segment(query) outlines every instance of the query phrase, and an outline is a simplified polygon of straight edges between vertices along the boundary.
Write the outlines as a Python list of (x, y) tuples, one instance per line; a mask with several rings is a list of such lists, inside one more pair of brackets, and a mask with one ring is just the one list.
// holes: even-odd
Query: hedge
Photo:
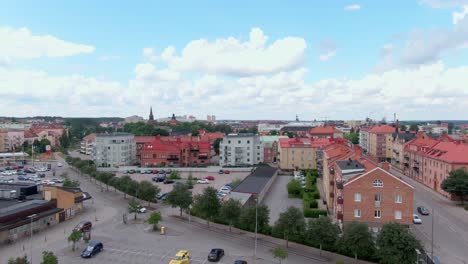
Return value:
[(320, 215), (327, 216), (327, 211), (325, 210), (318, 209), (314, 209), (304, 208), (304, 216), (308, 218), (318, 218)]

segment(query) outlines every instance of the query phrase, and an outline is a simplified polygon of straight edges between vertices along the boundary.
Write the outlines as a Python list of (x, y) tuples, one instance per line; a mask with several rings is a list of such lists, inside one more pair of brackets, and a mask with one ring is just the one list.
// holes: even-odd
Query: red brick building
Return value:
[(209, 141), (202, 141), (197, 137), (190, 137), (189, 140), (180, 138), (162, 137), (157, 136), (150, 142), (144, 144), (141, 150), (141, 166), (154, 167), (179, 166), (184, 167), (206, 165), (210, 163), (210, 159), (211, 145)]
[(309, 133), (310, 137), (315, 138), (344, 138), (344, 136), (343, 132), (337, 129), (333, 126), (320, 126), (310, 129)]
[(401, 224), (408, 225), (412, 224), (414, 188), (404, 181), (384, 170), (378, 167), (366, 172), (366, 167), (358, 161), (340, 161), (335, 163), (336, 173), (336, 199), (335, 216), (339, 223), (345, 224), (354, 221), (363, 222), (369, 225), (375, 233), (378, 231), (384, 223), (391, 222), (397, 222)]

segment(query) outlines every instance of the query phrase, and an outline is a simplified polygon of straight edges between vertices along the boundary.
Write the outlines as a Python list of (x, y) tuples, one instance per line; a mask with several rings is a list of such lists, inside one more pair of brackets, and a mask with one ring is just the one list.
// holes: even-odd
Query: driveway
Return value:
[(303, 204), (302, 199), (292, 198), (288, 198), (287, 185), (291, 180), (294, 176), (279, 175), (273, 183), (268, 193), (265, 197), (262, 203), (270, 208), (270, 224), (273, 225), (279, 217), (280, 213), (286, 211), (288, 207), (298, 207), (302, 212)]

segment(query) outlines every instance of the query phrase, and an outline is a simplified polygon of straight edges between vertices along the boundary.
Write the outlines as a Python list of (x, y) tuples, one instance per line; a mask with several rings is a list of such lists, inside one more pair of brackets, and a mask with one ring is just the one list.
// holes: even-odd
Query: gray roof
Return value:
[(20, 202), (16, 201), (16, 203), (10, 205), (2, 208), (0, 208), (0, 216), (10, 215), (21, 211), (25, 211), (29, 209), (32, 209), (36, 207), (40, 206), (49, 202), (50, 201), (42, 200), (29, 200), (31, 201)]
[(239, 133), (237, 134), (229, 134), (225, 136), (228, 137), (234, 137), (232, 138), (241, 137), (252, 137), (256, 135), (252, 133)]
[(403, 139), (406, 143), (407, 142), (411, 140), (416, 137), (416, 134), (414, 133), (394, 133), (393, 136), (395, 138)]
[(280, 131), (296, 132), (297, 131), (308, 131), (314, 127), (312, 126), (284, 126)]
[(338, 167), (342, 170), (354, 170), (365, 169), (365, 168), (362, 164), (355, 160), (343, 160), (341, 161), (337, 161), (336, 163)]
[(261, 192), (265, 186), (271, 179), (277, 171), (277, 168), (264, 166), (258, 167), (255, 171), (245, 178), (233, 191), (234, 192), (248, 193), (257, 194)]

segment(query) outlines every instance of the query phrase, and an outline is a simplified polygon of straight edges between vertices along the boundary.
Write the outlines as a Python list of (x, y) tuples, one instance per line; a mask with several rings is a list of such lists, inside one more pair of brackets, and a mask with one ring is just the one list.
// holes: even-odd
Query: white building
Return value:
[(136, 144), (134, 139), (134, 135), (127, 133), (110, 133), (108, 134), (97, 134), (95, 140), (95, 144), (93, 150), (92, 157), (95, 163), (99, 167), (113, 167), (133, 165), (136, 161)]
[(80, 151), (81, 153), (87, 155), (92, 155), (95, 143), (96, 136), (95, 132), (84, 137), (82, 141), (81, 140)]
[(125, 119), (125, 123), (132, 123), (143, 122), (144, 120), (144, 118), (140, 116), (134, 115), (132, 116), (126, 117)]
[(260, 137), (251, 133), (243, 133), (239, 134), (231, 134), (224, 136), (222, 141), (220, 144), (220, 157), (219, 162), (220, 166), (224, 166), (228, 165), (232, 166), (247, 165), (252, 165), (260, 163), (264, 161), (264, 151), (263, 146), (260, 141)]
[(368, 134), (369, 128), (366, 128), (362, 127), (359, 132), (359, 145), (363, 150), (363, 151), (367, 153), (368, 152), (369, 144), (369, 132)]
[(273, 122), (271, 123), (260, 123), (257, 125), (259, 134), (260, 133), (265, 132), (277, 131), (279, 131), (287, 124), (284, 122), (277, 122), (273, 123)]

